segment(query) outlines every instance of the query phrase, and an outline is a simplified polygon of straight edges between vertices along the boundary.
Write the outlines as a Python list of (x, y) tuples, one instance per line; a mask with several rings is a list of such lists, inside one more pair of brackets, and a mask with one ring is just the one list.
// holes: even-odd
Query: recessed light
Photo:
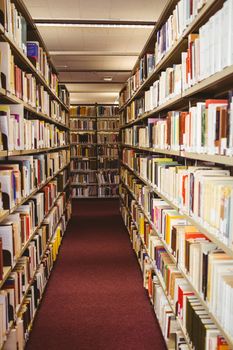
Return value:
[(103, 80), (106, 81), (112, 81), (113, 78), (109, 76), (108, 77), (104, 77)]

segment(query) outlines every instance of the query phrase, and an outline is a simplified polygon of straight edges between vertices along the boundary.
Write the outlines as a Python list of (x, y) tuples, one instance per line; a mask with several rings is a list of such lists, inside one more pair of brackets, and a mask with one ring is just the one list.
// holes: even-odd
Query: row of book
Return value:
[(96, 130), (96, 125), (97, 125), (95, 120), (91, 119), (84, 120), (82, 119), (72, 119), (71, 117), (70, 122), (70, 129), (87, 130)]
[(71, 132), (70, 135), (70, 140), (71, 144), (74, 143), (80, 143), (80, 144), (84, 143), (96, 144), (97, 142), (97, 136), (95, 132), (91, 133), (88, 133), (84, 131), (83, 133)]
[(98, 197), (101, 198), (105, 198), (118, 197), (119, 195), (119, 188), (116, 184), (116, 186), (109, 186), (105, 185), (107, 186), (102, 186), (98, 188)]
[[(199, 29), (199, 34), (190, 34), (188, 37), (188, 52), (181, 52), (180, 64), (174, 64), (173, 67), (169, 67), (164, 71), (161, 72), (159, 79), (155, 81), (145, 93), (145, 96), (137, 102), (133, 103), (131, 107), (127, 109), (127, 114), (124, 118), (125, 122), (129, 122), (165, 103), (169, 100), (179, 95), (184, 91), (192, 86), (229, 66), (233, 65), (233, 41), (230, 29), (233, 21), (232, 8), (232, 0), (226, 0), (223, 6), (216, 14), (212, 16), (206, 24)], [(214, 32), (218, 27), (218, 23), (221, 28), (220, 33)], [(227, 41), (226, 49), (223, 49)]]
[(209, 19), (204, 25), (199, 28), (199, 33), (189, 35), (188, 40), (188, 51), (182, 54), (183, 88), (184, 90), (196, 84), (200, 81), (216, 73), (221, 71), (225, 68), (231, 66), (233, 63), (233, 40), (230, 28), (232, 28), (233, 20), (233, 4), (232, 0), (226, 0), (221, 9), (212, 16)]
[(118, 169), (119, 167), (119, 159), (113, 158), (108, 158), (99, 156), (98, 161), (98, 169)]
[(181, 38), (184, 32), (188, 25), (190, 25), (197, 15), (199, 11), (205, 4), (207, 0), (195, 0), (190, 2), (189, 0), (181, 0), (177, 2), (177, 3), (172, 13), (167, 20), (156, 33), (156, 38), (154, 46), (155, 47), (154, 52), (147, 52), (144, 56), (140, 58), (139, 62), (138, 67), (135, 72), (127, 81), (125, 89), (121, 92), (120, 97), (120, 106), (127, 102), (131, 97), (139, 88), (145, 81), (153, 72), (158, 64), (161, 60), (172, 47), (176, 45), (177, 41)]
[(188, 345), (178, 322), (168, 299), (163, 288), (160, 283), (150, 259), (147, 253), (147, 251), (138, 232), (137, 227), (128, 210), (128, 207), (122, 203), (120, 209), (122, 217), (126, 226), (128, 230), (133, 249), (138, 259), (139, 264), (142, 271), (143, 279), (143, 285), (147, 292), (153, 307), (163, 335), (168, 348), (175, 349), (185, 350), (189, 349)]
[(118, 132), (106, 133), (102, 132), (97, 134), (97, 143), (103, 144), (108, 143), (115, 143), (119, 142), (119, 134)]
[[(175, 65), (162, 72), (159, 81), (154, 82), (150, 89), (145, 94), (145, 112), (149, 111), (164, 103), (169, 99), (184, 91), (204, 79), (216, 73), (233, 64), (233, 41), (230, 29), (232, 26), (233, 17), (232, 10), (232, 0), (226, 0), (221, 8), (213, 15), (209, 19), (204, 25), (200, 27), (199, 33), (189, 34), (188, 39), (188, 50), (182, 53), (180, 59), (181, 64)], [(182, 5), (180, 1), (169, 19), (157, 33), (156, 47), (155, 52), (155, 65), (159, 62), (174, 44), (179, 36), (177, 29), (177, 25), (182, 25), (186, 22), (177, 22), (177, 15), (174, 15)], [(144, 79), (139, 79), (138, 85), (135, 76), (129, 78), (126, 90), (126, 100), (130, 98), (148, 76), (146, 74)], [(195, 6), (190, 8), (191, 12), (196, 7), (195, 14), (199, 6), (197, 2)], [(151, 54), (147, 54), (145, 61), (147, 61)], [(188, 8), (187, 4), (183, 0), (183, 5)], [(191, 15), (190, 20), (192, 21), (194, 17)], [(143, 72), (143, 67), (138, 70)], [(189, 20), (186, 24), (190, 24)]]
[(88, 133), (84, 131), (84, 132), (81, 133), (73, 132), (70, 133), (70, 139), (71, 143), (99, 143), (103, 144), (108, 143), (116, 143), (119, 141), (119, 137), (118, 132), (116, 133), (99, 133), (97, 134), (93, 132), (94, 133)]
[[(185, 278), (164, 247), (160, 239), (155, 236), (149, 224), (145, 219), (140, 206), (132, 199), (130, 206), (130, 211), (132, 218), (125, 219), (126, 223), (131, 220), (131, 225), (133, 225), (132, 236), (133, 245), (136, 252), (140, 259), (146, 259), (146, 264), (140, 263), (143, 269), (144, 283), (145, 288), (148, 289), (149, 296), (153, 298), (153, 292), (152, 283), (154, 278), (163, 291), (166, 290), (166, 298), (170, 305), (170, 310), (171, 315), (176, 316), (186, 333), (190, 345), (197, 349), (216, 349), (219, 341), (221, 338), (221, 345), (225, 345), (228, 348), (226, 343), (216, 326), (211, 319), (209, 314), (195, 295), (189, 283)], [(211, 284), (211, 301), (215, 300), (215, 304), (219, 302), (219, 290), (218, 292), (219, 282), (225, 291), (227, 286), (224, 282), (225, 276), (225, 267), (222, 263), (225, 255), (228, 270), (232, 263), (227, 255), (213, 247), (213, 253), (211, 250), (213, 244), (207, 240), (203, 243), (198, 236), (198, 232), (187, 229), (189, 235), (188, 242), (196, 244), (195, 236), (200, 244), (204, 247), (209, 244), (210, 250), (207, 263), (209, 262), (207, 271), (208, 275), (208, 283), (215, 283), (215, 289)], [(219, 280), (213, 280), (212, 268), (216, 273), (218, 269), (222, 269)], [(194, 270), (198, 269), (196, 265), (197, 260), (193, 263), (194, 255), (190, 255), (190, 267)], [(173, 225), (182, 227), (184, 224), (177, 219), (173, 221)], [(224, 313), (225, 311), (223, 301), (216, 307)], [(160, 319), (161, 308), (156, 308), (157, 317)], [(197, 272), (197, 277), (205, 281), (205, 277)], [(148, 240), (145, 244), (145, 231), (147, 231)], [(230, 316), (230, 311), (226, 310), (227, 314), (226, 318)], [(129, 215), (126, 209), (124, 216)], [(226, 332), (230, 332), (230, 324)], [(206, 249), (202, 257), (205, 257)]]
[[(2, 221), (0, 227), (1, 249), (1, 260), (0, 273), (3, 278), (3, 267), (9, 266), (13, 268), (18, 260), (21, 256), (21, 251), (34, 234), (36, 230), (40, 227), (44, 219), (48, 216), (51, 222), (51, 226), (52, 228), (52, 223), (56, 221), (57, 212), (57, 208), (61, 207), (62, 212), (63, 210), (62, 204), (65, 200), (65, 192), (63, 197), (58, 195), (58, 180), (53, 180), (40, 191), (36, 194), (25, 203), (17, 208), (14, 213), (9, 215), (6, 219)], [(57, 205), (54, 206), (56, 200)]]
[(112, 105), (108, 106), (104, 105), (97, 105), (97, 117), (118, 117), (119, 111), (119, 107), (116, 105)]
[(0, 22), (4, 29), (6, 34), (18, 47), (32, 63), (36, 69), (42, 76), (46, 82), (57, 96), (59, 92), (58, 89), (58, 79), (57, 74), (53, 72), (53, 69), (50, 65), (48, 61), (48, 56), (47, 54), (38, 41), (34, 41), (30, 40), (31, 34), (27, 27), (27, 22), (22, 13), (18, 10), (17, 5), (13, 2), (9, 0), (4, 0), (1, 4), (1, 20)]
[(32, 193), (52, 176), (69, 163), (70, 159), (70, 152), (67, 150), (60, 150), (62, 151), (50, 153), (34, 155), (32, 156), (15, 156), (0, 162), (0, 176), (1, 192), (0, 209), (3, 210), (13, 209), (17, 205), (18, 205), (28, 196)]
[(118, 146), (113, 144), (114, 145), (98, 145), (98, 149), (97, 151), (99, 156), (114, 157), (118, 157), (119, 155), (119, 150)]
[(185, 166), (176, 161), (171, 158), (165, 158), (155, 155), (151, 156), (147, 156), (135, 152), (131, 150), (123, 150), (123, 156), (124, 162), (137, 172), (141, 177), (178, 207), (185, 213), (193, 218), (205, 227), (222, 242), (232, 248), (232, 199), (232, 190), (233, 178), (230, 174), (229, 170), (205, 164), (198, 166)]
[(71, 106), (70, 109), (70, 117), (95, 117), (97, 116), (96, 107), (94, 106)]
[(51, 124), (38, 119), (28, 119), (24, 118), (24, 106), (21, 104), (15, 104), (13, 105), (0, 105), (0, 146), (1, 150), (7, 150), (11, 151), (18, 150), (32, 150), (37, 149), (54, 147), (63, 146), (68, 144), (68, 132), (59, 129), (55, 124)]
[(136, 125), (131, 128), (126, 129), (122, 131), (123, 143), (130, 145), (149, 148), (158, 148), (172, 150), (183, 150), (187, 152), (191, 152), (211, 154), (232, 155), (233, 151), (233, 130), (232, 126), (233, 108), (232, 92), (230, 90), (229, 95), (229, 100), (225, 99), (214, 99), (203, 102), (199, 102), (195, 105), (189, 108), (189, 111), (174, 111), (168, 112), (166, 118), (148, 118), (146, 126), (140, 125)]
[(70, 116), (73, 117), (117, 117), (119, 113), (119, 107), (117, 106), (112, 105), (108, 106), (103, 105), (89, 106), (84, 106), (81, 105), (77, 106), (71, 106), (70, 109)]
[(73, 174), (71, 178), (72, 183), (82, 184), (86, 184), (93, 183), (101, 185), (108, 184), (119, 184), (120, 178), (119, 180), (119, 175), (118, 171), (101, 170), (99, 171), (88, 173), (81, 173)]
[(120, 180), (120, 176), (118, 172), (106, 171), (100, 171), (96, 173), (96, 175), (97, 181), (99, 185), (105, 185), (112, 184), (119, 185)]
[(97, 152), (96, 147), (95, 145), (85, 145), (79, 144), (77, 145), (72, 145), (71, 148), (71, 157), (75, 157), (79, 156), (84, 157), (95, 157), (97, 156)]
[(175, 8), (172, 13), (167, 20), (157, 32), (156, 34), (155, 51), (155, 65), (157, 65), (166, 54), (176, 43), (182, 36), (185, 30), (188, 26), (194, 20), (197, 15), (199, 11), (204, 5), (207, 1), (198, 0), (194, 1), (182, 0), (177, 3)]
[(119, 120), (115, 119), (113, 120), (97, 120), (97, 130), (107, 131), (108, 130), (116, 130), (116, 132), (119, 128)]
[(13, 55), (12, 55), (9, 43), (5, 42), (0, 42), (0, 52), (4, 59), (0, 63), (0, 69), (2, 76), (1, 83), (1, 87), (4, 88), (13, 95), (32, 107), (38, 112), (40, 112), (54, 119), (62, 122), (67, 121), (66, 111), (62, 107), (60, 103), (52, 98), (49, 93), (44, 86), (37, 81), (36, 77), (32, 74), (26, 72), (17, 65), (15, 64), (15, 60)]
[(94, 172), (86, 173), (76, 173), (72, 174), (71, 179), (71, 183), (74, 184), (92, 184), (97, 183), (96, 174), (96, 172), (92, 171)]
[(43, 221), (41, 226), (36, 233), (25, 251), (22, 257), (18, 260), (16, 265), (1, 289), (0, 300), (0, 312), (2, 321), (0, 327), (0, 346), (9, 349), (24, 349), (29, 333), (31, 329), (35, 314), (42, 298), (42, 295), (54, 264), (56, 260), (60, 245), (68, 222), (71, 216), (71, 203), (66, 201), (67, 197), (63, 194), (61, 198), (55, 204), (54, 210), (52, 210), (48, 217)]
[(98, 187), (94, 185), (89, 185), (86, 187), (76, 187), (72, 189), (72, 198), (93, 198), (91, 197), (98, 198), (106, 198), (117, 197), (119, 194), (118, 186), (108, 186)]
[(95, 185), (87, 185), (86, 187), (82, 186), (83, 187), (73, 187), (71, 191), (72, 198), (80, 198), (85, 197), (83, 198), (92, 197), (98, 197), (98, 187)]
[(69, 107), (70, 102), (69, 99), (69, 93), (65, 85), (61, 84), (58, 84), (58, 96), (60, 100), (61, 101), (67, 106)]
[(70, 164), (71, 171), (96, 171), (97, 169), (97, 163), (96, 159), (85, 159), (80, 160), (76, 159), (72, 159), (71, 162), (71, 166)]
[(117, 159), (113, 159), (101, 158), (101, 156), (98, 160), (97, 162), (96, 159), (80, 160), (71, 160), (71, 171), (75, 171), (73, 172), (80, 171), (94, 171), (102, 169), (118, 169), (119, 165), (119, 161)]

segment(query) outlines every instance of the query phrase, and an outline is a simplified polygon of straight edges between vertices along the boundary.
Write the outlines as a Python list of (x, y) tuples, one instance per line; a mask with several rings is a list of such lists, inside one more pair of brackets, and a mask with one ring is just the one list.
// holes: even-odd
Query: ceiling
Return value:
[[(139, 22), (156, 22), (166, 2), (161, 0), (108, 0), (24, 0), (27, 7), (33, 18), (44, 22), (54, 20), (64, 21), (69, 20), (83, 20), (87, 22), (94, 19), (99, 23), (106, 21), (133, 21), (134, 27), (91, 27), (87, 25), (81, 27), (49, 24), (38, 24), (38, 28), (51, 55), (60, 77), (60, 81), (65, 82), (71, 94), (71, 103), (115, 103), (122, 85), (127, 79), (145, 43), (151, 32), (152, 27), (138, 27)], [(104, 77), (111, 77), (112, 81), (105, 82)]]

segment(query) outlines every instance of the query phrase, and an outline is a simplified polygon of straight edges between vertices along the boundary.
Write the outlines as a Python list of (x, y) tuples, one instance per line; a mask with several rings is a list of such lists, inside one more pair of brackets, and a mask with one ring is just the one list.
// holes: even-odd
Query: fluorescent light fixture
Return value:
[(120, 28), (139, 29), (145, 29), (152, 28), (155, 26), (153, 25), (146, 25), (122, 24), (93, 24), (71, 23), (37, 23), (36, 25), (39, 27), (64, 27), (69, 28), (67, 27), (76, 28), (74, 27), (81, 28)]
[(112, 81), (113, 78), (109, 76), (107, 76), (102, 79), (105, 81), (109, 81), (107, 82)]

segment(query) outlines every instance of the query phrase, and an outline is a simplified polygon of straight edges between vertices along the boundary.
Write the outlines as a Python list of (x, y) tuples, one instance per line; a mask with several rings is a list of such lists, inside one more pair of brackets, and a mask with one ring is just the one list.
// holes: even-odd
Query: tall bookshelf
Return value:
[(40, 35), (23, 2), (19, 0), (6, 2), (1, 10), (0, 37), (0, 51), (2, 59), (0, 63), (1, 78), (0, 83), (0, 186), (0, 301), (0, 349), (13, 348), (23, 349), (28, 339), (38, 309), (49, 278), (59, 252), (59, 248), (71, 215), (71, 205), (69, 171), (70, 161), (69, 128), (69, 94), (65, 86), (59, 84), (58, 75)]
[(71, 107), (70, 114), (71, 148), (71, 182), (73, 198), (118, 198), (119, 176), (119, 120), (118, 107), (115, 105), (96, 105), (76, 105)]
[(233, 272), (231, 268), (233, 261), (232, 238), (232, 176), (233, 156), (232, 139), (233, 132), (232, 123), (232, 77), (233, 69), (231, 32), (233, 16), (231, 1), (205, 0), (207, 1), (194, 1), (192, 7), (186, 7), (183, 13), (181, 7), (190, 2), (168, 1), (136, 63), (131, 75), (120, 93), (120, 125), (122, 145), (120, 197), (121, 213), (143, 273), (143, 281), (162, 331), (168, 349), (208, 349), (233, 348), (233, 330), (230, 316), (231, 312)]

